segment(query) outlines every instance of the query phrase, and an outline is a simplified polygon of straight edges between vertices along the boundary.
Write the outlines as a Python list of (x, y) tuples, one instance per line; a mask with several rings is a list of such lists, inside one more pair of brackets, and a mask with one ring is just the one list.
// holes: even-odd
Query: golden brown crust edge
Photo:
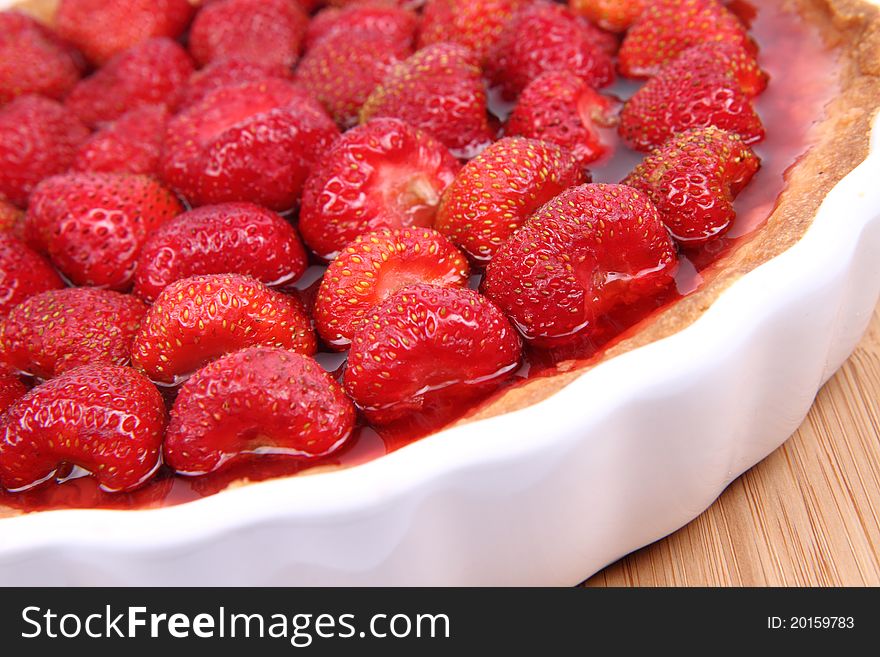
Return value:
[[(633, 335), (606, 351), (602, 359), (610, 358), (674, 334), (696, 321), (726, 289), (742, 276), (785, 251), (802, 238), (830, 189), (864, 160), (868, 154), (871, 122), (880, 107), (880, 9), (862, 0), (783, 0), (782, 5), (791, 8), (819, 26), (829, 47), (839, 48), (841, 55), (838, 71), (840, 92), (826, 108), (826, 115), (811, 131), (812, 147), (792, 171), (790, 179), (766, 225), (716, 265), (712, 276), (699, 290), (665, 309)], [(465, 423), (525, 408), (551, 396), (585, 373), (591, 366), (583, 366), (551, 376), (532, 380), (509, 390), (460, 422)], [(50, 25), (59, 0), (23, 0), (17, 6)], [(21, 511), (0, 506), (0, 518), (21, 515)], [(316, 474), (339, 468), (319, 466), (302, 474)]]
[[(603, 354), (602, 361), (677, 333), (697, 320), (727, 288), (744, 275), (784, 252), (803, 237), (822, 202), (832, 188), (868, 156), (872, 119), (880, 107), (880, 9), (862, 0), (791, 0), (781, 3), (819, 26), (828, 46), (841, 51), (838, 72), (839, 94), (827, 105), (825, 117), (812, 128), (810, 135), (811, 148), (792, 170), (788, 183), (767, 223), (731, 253), (715, 264), (702, 287), (659, 313), (630, 337), (614, 345)], [(465, 423), (521, 409), (544, 400), (584, 374), (593, 365), (585, 365), (547, 377), (537, 378), (510, 389), (459, 423)]]

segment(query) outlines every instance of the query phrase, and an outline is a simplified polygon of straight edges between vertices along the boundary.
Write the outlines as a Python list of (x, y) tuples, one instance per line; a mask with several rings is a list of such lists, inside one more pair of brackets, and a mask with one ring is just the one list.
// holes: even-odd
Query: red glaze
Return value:
[(75, 171), (130, 173), (157, 175), (165, 126), (170, 116), (166, 107), (162, 105), (147, 105), (132, 110), (124, 114), (115, 121), (96, 132), (79, 148), (72, 166)]
[(21, 207), (26, 207), (31, 191), (43, 178), (65, 171), (73, 161), (78, 147), (89, 135), (88, 129), (57, 102), (39, 96), (29, 95), (20, 97), (0, 108), (0, 199), (4, 198)]
[(320, 257), (329, 260), (335, 257), (349, 242), (362, 233), (379, 228), (427, 227), (432, 225), (443, 192), (455, 176), (460, 166), (444, 145), (428, 134), (397, 119), (377, 119), (344, 134), (334, 145), (306, 182), (300, 213), (300, 230), (307, 245)]
[(21, 372), (44, 379), (49, 379), (78, 366), (90, 364), (125, 365), (129, 363), (132, 342), (148, 307), (135, 297), (111, 291), (92, 288), (67, 288), (45, 292), (29, 298), (13, 309), (0, 327), (0, 351), (8, 364)]
[(200, 66), (221, 58), (235, 56), (266, 65), (292, 67), (297, 61), (309, 18), (295, 3), (288, 0), (216, 0), (199, 12), (191, 28), (189, 45), (192, 56)]
[(94, 74), (80, 81), (66, 98), (65, 103), (66, 107), (88, 125), (94, 127), (115, 120), (130, 110), (147, 105), (161, 104), (173, 109), (179, 102), (184, 85), (193, 71), (193, 65), (185, 50), (169, 38), (156, 38), (142, 43), (117, 55)]
[(437, 43), (418, 51), (404, 62), (392, 68), (381, 85), (372, 92), (362, 108), (360, 117), (362, 123), (381, 117), (397, 118), (431, 134), (448, 147), (455, 156), (464, 159), (472, 158), (492, 141), (494, 133), (487, 120), (487, 98), (478, 61), (473, 52), (459, 44)]
[(444, 194), (435, 222), (435, 227), (478, 262), (487, 262), (507, 238), (521, 226), (532, 213), (565, 189), (584, 183), (587, 179), (573, 155), (567, 150), (549, 142), (517, 137), (506, 137), (496, 142), (464, 166)]
[(11, 491), (29, 488), (52, 476), (63, 462), (76, 465), (91, 472), (103, 489), (110, 491), (132, 490), (144, 484), (157, 469), (166, 421), (166, 412), (159, 392), (144, 376), (129, 368), (93, 365), (77, 368), (32, 390), (17, 401), (0, 418), (0, 485)]
[(20, 303), (32, 296), (46, 291), (63, 287), (63, 282), (51, 265), (39, 254), (31, 249), (27, 244), (10, 232), (4, 230), (0, 235), (0, 320), (4, 319), (8, 313)]
[(154, 37), (177, 38), (186, 29), (194, 9), (188, 0), (61, 0), (55, 15), (55, 28), (62, 37), (74, 45), (95, 65), (102, 65), (115, 55)]
[(165, 288), (147, 314), (132, 346), (133, 364), (155, 381), (173, 385), (217, 357), (247, 347), (261, 345), (291, 349), (312, 356), (316, 350), (316, 343), (309, 319), (297, 299), (270, 289), (252, 277), (238, 274), (196, 276), (176, 281)]
[(154, 229), (183, 210), (179, 201), (170, 191), (150, 176), (101, 173), (76, 173), (57, 176), (44, 180), (34, 191), (26, 217), (26, 233), (30, 242), (48, 253), (53, 263), (69, 280), (78, 285), (90, 285), (125, 290), (131, 287), (138, 255), (147, 235)]
[(61, 99), (80, 78), (81, 61), (76, 52), (56, 36), (53, 32), (25, 14), (14, 11), (1, 11), (0, 16), (0, 65), (0, 106), (21, 95), (36, 94), (55, 99)]
[(194, 206), (239, 201), (254, 202), (277, 211), (289, 210), (298, 200), (305, 179), (315, 162), (320, 159), (339, 134), (337, 127), (318, 104), (295, 86), (282, 80), (273, 78), (218, 89), (176, 115), (169, 123), (166, 131), (162, 165), (162, 178)]
[(173, 407), (164, 446), (165, 462), (178, 473), (191, 475), (212, 472), (246, 454), (281, 454), (302, 459), (313, 459), (337, 451), (351, 434), (355, 419), (354, 407), (335, 380), (312, 359), (292, 351), (271, 347), (252, 347), (220, 358), (197, 372), (182, 386)]
[(196, 275), (232, 273), (250, 275), (266, 285), (278, 287), (294, 283), (307, 268), (307, 256), (295, 229), (286, 221), (274, 212), (250, 203), (231, 203), (203, 207), (181, 214), (151, 233), (139, 255), (135, 278), (135, 293), (149, 302), (154, 301), (161, 291), (171, 282)]
[(464, 399), (497, 387), (518, 367), (520, 360), (520, 340), (513, 327), (501, 311), (485, 297), (469, 289), (419, 284), (402, 290), (390, 296), (374, 310), (366, 324), (355, 333), (344, 378), (344, 388), (372, 422), (383, 424), (396, 420), (444, 398)]
[(439, 286), (464, 287), (468, 282), (468, 265), (466, 260), (450, 241), (434, 230), (423, 228), (398, 230), (382, 229), (359, 236), (344, 249), (338, 258), (330, 264), (318, 291), (314, 311), (318, 332), (326, 343), (338, 348), (347, 348), (354, 334), (368, 321), (372, 310), (388, 297), (399, 290), (414, 284), (423, 283)]

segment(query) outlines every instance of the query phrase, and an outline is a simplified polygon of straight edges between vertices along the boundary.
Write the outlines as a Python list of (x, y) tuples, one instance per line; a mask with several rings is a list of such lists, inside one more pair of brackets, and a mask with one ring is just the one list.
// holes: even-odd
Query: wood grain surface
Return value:
[(672, 535), (622, 559), (586, 581), (586, 586), (833, 586), (880, 585), (880, 307), (857, 351), (819, 394), (810, 414), (795, 435), (772, 455), (731, 484), (718, 501), (694, 521)]

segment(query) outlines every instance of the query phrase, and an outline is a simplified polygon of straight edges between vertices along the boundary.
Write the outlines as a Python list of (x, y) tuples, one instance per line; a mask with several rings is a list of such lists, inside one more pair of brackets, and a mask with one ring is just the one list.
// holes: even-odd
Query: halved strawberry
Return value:
[(130, 368), (100, 365), (76, 368), (33, 389), (14, 403), (0, 419), (0, 485), (13, 492), (25, 490), (50, 479), (63, 464), (76, 465), (88, 470), (106, 491), (128, 491), (143, 485), (158, 468), (166, 418), (164, 402), (157, 389), (142, 375)]
[(172, 409), (164, 449), (166, 464), (182, 475), (206, 474), (248, 455), (284, 455), (306, 459), (326, 455), (340, 448), (352, 433), (355, 419), (354, 407), (334, 379), (311, 358), (291, 351), (270, 347), (252, 347), (220, 358), (198, 371), (182, 386)]
[(4, 198), (21, 207), (26, 207), (32, 189), (44, 178), (67, 170), (74, 158), (79, 145), (88, 137), (89, 131), (80, 121), (57, 102), (40, 96), (30, 95), (19, 97), (0, 108), (0, 199)]
[(217, 0), (203, 8), (196, 17), (190, 30), (189, 43), (190, 52), (198, 64), (203, 65), (220, 58), (234, 56), (267, 65), (291, 67), (297, 62), (309, 18), (296, 3), (289, 0)]
[(294, 85), (279, 79), (264, 80), (220, 88), (178, 114), (169, 121), (165, 136), (162, 163), (162, 178), (193, 205), (200, 205), (239, 201), (250, 201), (280, 212), (291, 209), (299, 198), (302, 185), (312, 166), (338, 136), (339, 130), (319, 104)]
[(372, 310), (388, 297), (399, 290), (417, 283), (425, 283), (440, 286), (463, 287), (468, 283), (469, 268), (466, 260), (450, 241), (434, 230), (425, 228), (398, 230), (383, 229), (362, 235), (349, 244), (326, 271), (317, 295), (314, 312), (318, 332), (327, 343), (340, 349), (349, 345), (355, 332), (367, 322)]
[(0, 198), (0, 232), (7, 232), (22, 239), (24, 235), (24, 212), (8, 202)]
[(31, 296), (50, 290), (61, 288), (65, 285), (56, 272), (45, 259), (12, 233), (4, 231), (0, 233), (0, 319), (4, 318), (13, 308)]
[(27, 388), (22, 382), (17, 373), (4, 363), (0, 361), (0, 416), (16, 401), (26, 394)]
[(343, 134), (311, 174), (304, 188), (299, 227), (306, 244), (322, 258), (330, 260), (358, 235), (382, 227), (398, 228), (431, 226), (443, 191), (452, 181), (460, 165), (441, 143), (429, 135), (397, 119), (377, 119)]
[(45, 379), (51, 378), (78, 366), (87, 364), (126, 365), (130, 360), (131, 343), (148, 308), (143, 302), (132, 296), (94, 288), (68, 288), (48, 291), (31, 297), (14, 307), (0, 328), (0, 348), (7, 363), (21, 372)]
[(305, 47), (307, 52), (325, 38), (339, 36), (343, 38), (366, 33), (376, 36), (383, 36), (403, 48), (411, 49), (419, 22), (419, 18), (414, 12), (384, 0), (365, 0), (341, 8), (333, 7), (326, 8), (315, 15), (309, 24), (305, 39)]
[(235, 274), (193, 276), (173, 282), (161, 292), (142, 323), (132, 348), (133, 363), (153, 380), (167, 384), (176, 383), (217, 357), (246, 347), (259, 345), (280, 347), (311, 355), (316, 352), (316, 342), (309, 318), (296, 298), (272, 290), (250, 276)]
[(193, 65), (186, 52), (180, 45), (168, 38), (155, 38), (138, 45), (117, 55), (93, 75), (80, 81), (65, 100), (66, 107), (88, 125), (93, 127), (117, 119), (128, 111), (142, 106), (160, 104), (173, 109), (179, 101), (184, 85), (193, 71)]
[(184, 32), (193, 13), (193, 8), (188, 0), (61, 0), (55, 15), (55, 26), (60, 35), (81, 50), (91, 62), (100, 66), (117, 54), (154, 37), (176, 38)]
[(613, 146), (613, 135), (609, 136), (609, 129), (617, 124), (617, 113), (621, 104), (616, 99), (600, 94), (580, 78), (567, 71), (544, 73), (530, 83), (522, 93), (506, 125), (506, 134), (533, 138), (553, 142), (570, 150), (582, 165), (586, 165), (609, 154)]
[(292, 71), (287, 66), (265, 64), (238, 57), (227, 57), (212, 61), (201, 69), (193, 73), (189, 79), (183, 92), (179, 107), (184, 108), (197, 103), (214, 91), (222, 87), (237, 85), (250, 82), (256, 82), (270, 78), (277, 78), (290, 81), (293, 77)]
[(0, 106), (21, 95), (38, 94), (55, 99), (61, 99), (78, 81), (81, 73), (81, 61), (76, 52), (56, 36), (53, 32), (25, 14), (13, 11), (2, 11), (0, 15), (0, 99)]
[(149, 235), (139, 256), (135, 277), (134, 292), (151, 303), (169, 283), (196, 275), (230, 273), (247, 274), (270, 286), (280, 286), (291, 283), (300, 277), (307, 267), (307, 256), (294, 227), (274, 212), (250, 203), (231, 203), (198, 208), (177, 216), (154, 231)]
[(520, 227), (533, 212), (565, 189), (586, 182), (586, 178), (576, 159), (569, 151), (549, 142), (517, 137), (505, 137), (488, 148), (476, 158), (467, 163), (444, 193), (434, 225), (478, 262), (486, 262), (492, 257), (502, 243)]
[(654, 206), (645, 194), (626, 185), (589, 184), (568, 189), (545, 205), (499, 249), (486, 271), (482, 289), (512, 320), (526, 339), (541, 347), (556, 346), (591, 332), (599, 320), (618, 308), (658, 294), (672, 284), (677, 265), (675, 248)]
[(740, 80), (744, 81), (749, 89), (759, 88), (763, 78), (755, 62), (747, 53), (737, 46), (703, 46), (688, 50), (678, 59), (665, 66), (628, 100), (620, 116), (619, 134), (634, 149), (646, 151), (663, 144), (672, 136), (691, 128), (713, 126), (739, 134), (747, 144), (763, 140), (764, 128), (751, 102), (751, 96), (743, 91)]
[(361, 122), (365, 123), (375, 118), (387, 117), (400, 119), (431, 134), (448, 147), (456, 157), (467, 159), (476, 155), (493, 140), (494, 132), (489, 125), (487, 111), (487, 98), (478, 61), (473, 52), (459, 44), (441, 43), (423, 48), (405, 61), (393, 67), (384, 80), (371, 94), (361, 109)]
[(419, 47), (441, 42), (456, 42), (471, 49), (481, 62), (485, 62), (491, 49), (495, 46), (505, 25), (518, 10), (530, 4), (533, 0), (427, 0), (424, 8), (419, 37)]
[(622, 32), (629, 28), (632, 24), (641, 14), (646, 4), (651, 4), (645, 0), (568, 0), (568, 6), (573, 12), (586, 18), (603, 29), (613, 32)]
[(694, 45), (711, 42), (735, 45), (753, 53), (756, 49), (740, 20), (722, 4), (714, 0), (657, 0), (646, 4), (644, 10), (626, 34), (620, 49), (618, 68), (624, 76), (638, 78), (647, 78), (657, 73), (663, 65), (673, 60), (685, 50)]
[(671, 234), (678, 241), (691, 244), (700, 244), (718, 238), (728, 230), (736, 216), (732, 204), (733, 199), (748, 183), (760, 167), (760, 160), (738, 135), (712, 127), (688, 131), (675, 137), (653, 152), (626, 178), (624, 182), (643, 191), (652, 199)]
[(488, 299), (469, 289), (454, 287), (440, 287), (421, 284), (402, 290), (389, 297), (372, 312), (368, 321), (354, 336), (344, 379), (345, 390), (374, 423), (389, 423), (408, 413), (417, 413), (444, 399), (470, 397), (494, 389), (517, 368), (520, 362), (521, 346), (516, 332), (502, 312)]
[(80, 146), (72, 166), (72, 170), (79, 171), (157, 174), (165, 126), (170, 116), (166, 107), (162, 105), (148, 105), (128, 111), (115, 121), (99, 130)]
[(26, 233), (30, 242), (48, 254), (53, 262), (66, 277), (77, 285), (89, 285), (124, 290), (131, 286), (138, 255), (147, 235), (158, 226), (184, 210), (173, 193), (150, 176), (104, 173), (71, 173), (45, 179), (34, 191), (26, 218)]
[(373, 90), (382, 82), (392, 67), (406, 59), (411, 53), (410, 47), (403, 43), (393, 41), (386, 36), (370, 32), (355, 32), (351, 34), (329, 36), (322, 39), (306, 53), (296, 70), (295, 80), (314, 95), (336, 122), (343, 127), (351, 127), (357, 123), (360, 109)]
[[(594, 88), (604, 87), (614, 80), (614, 69), (606, 36), (587, 21), (575, 15), (563, 6), (543, 1), (530, 4), (515, 14), (504, 28), (495, 46), (489, 54), (486, 72), (491, 82), (499, 87), (504, 97), (512, 101), (533, 80), (548, 71), (567, 71), (579, 77)], [(610, 36), (611, 45), (616, 42)]]

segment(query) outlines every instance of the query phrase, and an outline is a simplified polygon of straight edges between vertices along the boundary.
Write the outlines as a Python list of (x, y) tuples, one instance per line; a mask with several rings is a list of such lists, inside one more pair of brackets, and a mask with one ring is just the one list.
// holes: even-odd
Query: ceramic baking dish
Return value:
[(608, 563), (679, 528), (703, 511), (733, 479), (777, 448), (802, 422), (819, 388), (852, 352), (871, 317), (880, 289), (880, 137), (876, 124), (869, 157), (830, 192), (806, 235), (789, 250), (736, 281), (692, 325), (674, 335), (603, 362), (546, 400), (521, 410), (449, 429), (367, 464), (348, 469), (243, 486), (182, 506), (142, 511), (51, 511), (0, 520), (0, 582), (4, 585), (124, 584), (129, 585), (379, 585), (566, 585), (578, 583)]

